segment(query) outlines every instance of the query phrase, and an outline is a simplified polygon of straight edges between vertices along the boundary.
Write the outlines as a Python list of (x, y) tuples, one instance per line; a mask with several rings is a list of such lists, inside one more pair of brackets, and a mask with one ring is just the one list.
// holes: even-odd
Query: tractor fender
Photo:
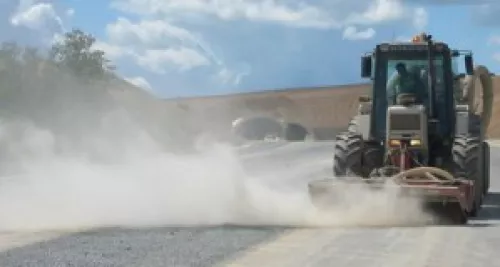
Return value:
[[(481, 118), (482, 126), (481, 132), (486, 134), (489, 126), (492, 114), (493, 98), (493, 83), (490, 72), (484, 65), (479, 65), (474, 68), (474, 74), (466, 76), (463, 81), (463, 88), (461, 97), (467, 104), (471, 113), (478, 115)], [(481, 84), (482, 89), (479, 95), (477, 94), (476, 89), (476, 82), (478, 79)]]

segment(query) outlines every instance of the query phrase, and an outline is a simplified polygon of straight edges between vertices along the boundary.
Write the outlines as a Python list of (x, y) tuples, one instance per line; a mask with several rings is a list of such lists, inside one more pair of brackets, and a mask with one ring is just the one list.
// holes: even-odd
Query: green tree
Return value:
[(57, 64), (70, 70), (80, 77), (95, 79), (101, 79), (107, 77), (115, 70), (115, 66), (111, 65), (109, 60), (106, 57), (104, 52), (93, 47), (96, 40), (93, 36), (78, 29), (73, 29), (72, 31), (65, 34), (63, 39), (52, 46), (49, 53), (49, 58)]

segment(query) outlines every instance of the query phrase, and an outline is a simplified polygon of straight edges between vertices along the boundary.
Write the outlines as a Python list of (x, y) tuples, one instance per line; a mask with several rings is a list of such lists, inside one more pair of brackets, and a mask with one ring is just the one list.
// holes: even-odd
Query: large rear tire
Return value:
[(333, 172), (336, 177), (355, 176), (363, 176), (363, 167), (362, 163), (363, 151), (364, 148), (362, 136), (358, 134), (350, 132), (345, 132), (337, 135), (335, 145), (333, 168)]
[(455, 137), (452, 149), (453, 165), (453, 172), (455, 177), (463, 178), (474, 181), (474, 197), (472, 210), (470, 211), (469, 215), (473, 217), (477, 216), (477, 214), (481, 207), (483, 197), (484, 185), (480, 170), (483, 168), (480, 158), (481, 158), (481, 142), (479, 138), (466, 135), (460, 135)]
[(488, 193), (489, 189), (489, 169), (490, 165), (489, 160), (489, 144), (484, 141), (486, 133), (485, 132), (484, 125), (482, 119), (479, 115), (475, 114), (471, 114), (469, 120), (469, 134), (477, 138), (481, 141), (480, 158), (480, 164), (481, 168), (479, 170), (479, 176), (482, 180), (483, 186), (483, 197)]

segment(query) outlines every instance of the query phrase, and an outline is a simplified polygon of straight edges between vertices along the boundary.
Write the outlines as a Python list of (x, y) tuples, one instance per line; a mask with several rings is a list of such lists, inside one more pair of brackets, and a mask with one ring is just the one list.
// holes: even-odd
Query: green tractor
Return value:
[[(307, 185), (313, 202), (323, 207), (330, 204), (328, 199), (334, 194), (338, 183), (357, 183), (362, 182), (377, 186), (390, 178), (407, 193), (416, 193), (432, 206), (439, 206), (439, 215), (454, 223), (466, 223), (469, 217), (476, 215), (489, 188), (489, 145), (486, 141), (485, 133), (491, 116), (492, 94), (490, 73), (482, 66), (474, 67), (471, 51), (452, 50), (446, 43), (433, 41), (431, 35), (423, 34), (408, 42), (378, 44), (372, 53), (363, 56), (361, 66), (362, 77), (372, 79), (372, 95), (359, 97), (360, 104), (358, 112), (351, 121), (346, 132), (336, 135), (333, 172), (335, 178), (312, 181)], [(483, 85), (483, 109), (481, 114), (476, 113), (474, 99), (475, 79), (479, 77)], [(459, 74), (457, 68), (457, 59), (464, 55), (465, 74)]]

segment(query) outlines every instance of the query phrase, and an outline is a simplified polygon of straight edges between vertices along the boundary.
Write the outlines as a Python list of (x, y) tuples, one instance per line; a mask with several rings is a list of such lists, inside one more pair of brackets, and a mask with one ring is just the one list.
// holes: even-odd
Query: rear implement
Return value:
[(353, 177), (344, 177), (340, 179), (327, 179), (314, 181), (309, 183), (308, 187), (312, 202), (318, 207), (327, 210), (334, 207), (338, 204), (342, 204), (345, 198), (345, 194), (349, 194), (354, 187), (359, 187), (376, 192), (376, 190), (382, 190), (391, 196), (400, 199), (417, 199), (421, 204), (423, 209), (433, 214), (442, 222), (454, 224), (463, 224), (467, 222), (469, 215), (473, 211), (474, 197), (474, 185), (472, 181), (465, 179), (455, 178), (449, 173), (440, 169), (431, 167), (417, 167), (390, 177), (376, 177), (360, 180), (359, 178)]

